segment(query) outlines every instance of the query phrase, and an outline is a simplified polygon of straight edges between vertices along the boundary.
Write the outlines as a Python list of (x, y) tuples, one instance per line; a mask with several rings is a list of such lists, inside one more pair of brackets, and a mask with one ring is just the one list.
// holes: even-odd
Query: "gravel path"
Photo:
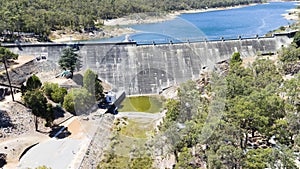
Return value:
[(132, 118), (145, 118), (158, 119), (162, 118), (164, 114), (162, 113), (154, 113), (138, 112), (120, 112), (116, 115), (114, 116), (117, 118), (125, 117)]

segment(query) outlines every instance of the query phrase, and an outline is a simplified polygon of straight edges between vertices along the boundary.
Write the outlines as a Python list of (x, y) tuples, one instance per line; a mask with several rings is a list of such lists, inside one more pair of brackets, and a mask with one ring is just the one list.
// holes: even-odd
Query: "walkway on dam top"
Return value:
[(200, 37), (188, 38), (166, 38), (149, 40), (139, 41), (130, 40), (118, 42), (118, 41), (107, 42), (97, 41), (71, 41), (59, 43), (48, 42), (36, 43), (2, 43), (1, 46), (7, 47), (11, 47), (32, 46), (69, 46), (76, 47), (84, 45), (100, 45), (98, 44), (107, 45), (146, 45), (167, 44), (173, 44), (184, 43), (205, 42), (209, 42), (226, 41), (243, 40), (258, 39), (275, 38), (273, 37), (286, 36), (292, 38), (298, 30), (292, 30), (287, 32), (275, 33), (270, 36), (248, 35), (242, 35), (235, 37), (228, 37), (224, 36), (220, 37), (216, 36), (205, 37), (205, 36)]

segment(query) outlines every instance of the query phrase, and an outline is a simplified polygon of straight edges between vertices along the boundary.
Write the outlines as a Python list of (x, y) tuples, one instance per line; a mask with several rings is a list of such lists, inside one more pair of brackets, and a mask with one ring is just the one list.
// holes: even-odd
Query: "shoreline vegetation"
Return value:
[[(183, 10), (175, 11), (168, 13), (142, 13), (132, 14), (128, 16), (117, 18), (115, 19), (103, 20), (103, 28), (96, 32), (92, 33), (67, 32), (59, 31), (54, 31), (50, 36), (51, 41), (58, 43), (73, 41), (86, 40), (95, 40), (100, 39), (111, 38), (134, 33), (138, 32), (138, 31), (125, 26), (128, 26), (138, 24), (145, 24), (158, 23), (167, 21), (172, 20), (182, 14), (189, 13), (194, 13), (209, 12), (227, 10), (235, 9), (258, 5), (263, 3), (250, 3), (252, 4), (224, 7), (220, 7), (203, 9), (199, 9)], [(289, 20), (294, 20), (298, 21), (299, 19), (298, 15), (300, 11), (299, 7), (287, 11), (287, 13), (281, 15), (286, 19)], [(298, 3), (300, 1), (295, 1)], [(280, 1), (275, 1), (278, 2)]]

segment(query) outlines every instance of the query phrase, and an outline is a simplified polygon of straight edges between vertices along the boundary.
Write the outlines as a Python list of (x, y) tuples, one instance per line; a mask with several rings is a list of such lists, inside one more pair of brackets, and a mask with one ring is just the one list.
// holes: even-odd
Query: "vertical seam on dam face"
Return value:
[[(124, 90), (128, 95), (145, 94), (155, 94), (167, 87), (184, 82), (190, 79), (195, 79), (199, 77), (199, 74), (203, 66), (213, 67), (214, 63), (229, 59), (234, 52), (240, 52), (242, 57), (254, 56), (260, 53), (275, 53), (281, 46), (285, 46), (292, 42), (288, 35), (284, 36), (279, 37), (265, 38), (241, 39), (218, 41), (195, 42), (172, 44), (144, 45), (138, 45), (135, 43), (120, 43), (116, 44), (110, 43), (106, 44), (100, 43), (91, 43), (77, 44), (78, 53), (81, 57), (82, 65), (83, 70), (89, 68), (97, 73), (100, 79), (105, 81), (112, 85), (113, 88), (120, 91)], [(72, 45), (48, 43), (43, 44), (22, 44), (18, 46), (13, 44), (7, 45), (1, 45), (8, 48), (12, 51), (20, 55), (39, 56), (46, 56), (48, 60), (57, 62), (64, 48)]]

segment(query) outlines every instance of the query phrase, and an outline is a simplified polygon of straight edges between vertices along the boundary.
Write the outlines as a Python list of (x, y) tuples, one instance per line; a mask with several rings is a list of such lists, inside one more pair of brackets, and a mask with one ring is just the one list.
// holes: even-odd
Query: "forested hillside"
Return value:
[[(163, 125), (161, 125), (161, 132), (166, 134), (169, 138), (168, 143), (173, 146), (170, 150), (176, 158), (176, 169), (209, 168), (242, 168), (253, 169), (276, 168), (287, 168), (291, 169), (298, 168), (296, 161), (299, 157), (300, 143), (300, 87), (300, 76), (299, 72), (300, 66), (300, 31), (295, 36), (293, 43), (288, 47), (282, 49), (279, 53), (279, 60), (273, 58), (275, 56), (260, 56), (255, 61), (246, 63), (241, 59), (239, 53), (234, 54), (225, 68), (219, 67), (215, 73), (208, 74), (197, 82), (191, 81), (181, 85), (178, 95), (178, 99), (169, 100), (166, 106), (167, 110)], [(185, 127), (178, 128), (178, 124)], [(176, 137), (178, 140), (171, 140)], [(176, 129), (178, 133), (174, 132)]]
[(43, 37), (47, 37), (51, 30), (61, 29), (67, 27), (73, 30), (79, 30), (82, 28), (87, 28), (94, 27), (99, 19), (108, 19), (120, 17), (131, 13), (167, 11), (187, 9), (213, 7), (219, 7), (253, 3), (258, 3), (263, 0), (150, 0), (87, 0), (85, 1), (79, 0), (6, 0), (0, 0), (0, 32), (6, 31), (6, 33), (17, 32), (33, 32), (38, 35)]

